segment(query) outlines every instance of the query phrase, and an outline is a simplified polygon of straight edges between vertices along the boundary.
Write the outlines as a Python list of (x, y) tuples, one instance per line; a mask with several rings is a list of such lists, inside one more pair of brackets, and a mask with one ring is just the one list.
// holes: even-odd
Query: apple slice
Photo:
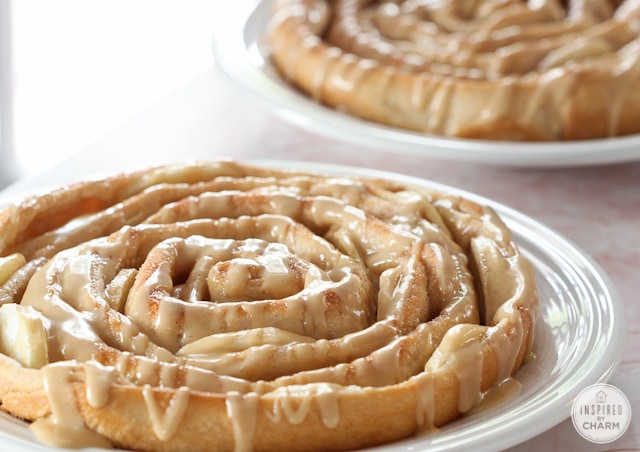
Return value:
[(34, 308), (13, 303), (8, 303), (0, 306), (0, 352), (14, 359), (26, 368), (41, 368), (48, 363), (48, 349), (46, 323), (46, 319)]

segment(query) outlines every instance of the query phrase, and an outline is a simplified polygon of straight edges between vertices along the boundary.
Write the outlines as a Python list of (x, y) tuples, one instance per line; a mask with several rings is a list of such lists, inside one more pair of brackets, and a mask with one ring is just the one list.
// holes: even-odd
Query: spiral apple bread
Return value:
[(0, 395), (3, 410), (30, 422), (30, 428), (43, 443), (75, 447), (97, 445), (139, 450), (346, 450), (387, 443), (437, 428), (476, 407), (488, 390), (509, 379), (530, 356), (538, 307), (533, 268), (520, 252), (507, 227), (490, 208), (456, 196), (388, 180), (283, 171), (227, 161), (166, 165), (69, 185), (6, 207), (0, 214)]
[(578, 140), (640, 133), (640, 7), (637, 1), (581, 0), (504, 1), (330, 0), (274, 0), (273, 16), (269, 22), (268, 39), (270, 57), (283, 78), (320, 103), (360, 118), (399, 128), (438, 136), (521, 141)]

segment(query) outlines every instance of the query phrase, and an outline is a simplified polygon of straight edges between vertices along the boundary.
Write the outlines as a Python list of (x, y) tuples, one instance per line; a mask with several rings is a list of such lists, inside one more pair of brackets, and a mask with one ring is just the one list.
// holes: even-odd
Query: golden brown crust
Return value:
[(640, 132), (640, 38), (634, 28), (640, 9), (631, 2), (623, 2), (617, 7), (608, 2), (569, 2), (565, 9), (555, 1), (536, 6), (509, 3), (499, 6), (494, 2), (432, 2), (423, 4), (411, 1), (392, 2), (348, 0), (276, 0), (269, 28), (269, 54), (282, 77), (318, 102), (360, 118), (395, 127), (430, 134), (454, 137), (520, 141), (577, 140), (632, 134)]
[(32, 420), (49, 414), (50, 410), (44, 389), (43, 379), (40, 372), (34, 369), (28, 369), (23, 367), (14, 360), (0, 353), (0, 399), (2, 402), (2, 409), (11, 413), (20, 419)]
[[(492, 209), (455, 196), (389, 181), (281, 171), (229, 162), (196, 162), (148, 169), (75, 185), (25, 200), (0, 213), (4, 241), (0, 245), (0, 265), (9, 253), (23, 253), (28, 261), (0, 287), (2, 304), (23, 306), (25, 311), (11, 311), (26, 329), (45, 329), (47, 366), (31, 370), (0, 353), (0, 394), (4, 410), (24, 419), (35, 420), (41, 435), (50, 419), (70, 425), (71, 435), (86, 427), (108, 438), (115, 446), (138, 450), (347, 450), (391, 442), (454, 420), (480, 403), (484, 393), (503, 380), (512, 377), (531, 352), (538, 303), (532, 267), (521, 254), (505, 225)], [(36, 232), (29, 224), (54, 211), (57, 201), (67, 206), (65, 218), (73, 223)], [(34, 354), (43, 352), (28, 335), (17, 334)], [(13, 343), (2, 343), (4, 354), (11, 354)], [(33, 232), (21, 236), (20, 223)], [(25, 286), (22, 291), (8, 290), (7, 286)]]

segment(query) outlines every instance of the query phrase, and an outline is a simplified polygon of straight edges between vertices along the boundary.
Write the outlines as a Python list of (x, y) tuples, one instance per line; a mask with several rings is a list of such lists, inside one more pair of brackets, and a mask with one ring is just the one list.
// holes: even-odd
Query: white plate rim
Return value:
[[(383, 452), (407, 452), (427, 448), (431, 450), (467, 450), (470, 446), (479, 451), (492, 451), (514, 446), (548, 430), (568, 418), (572, 401), (583, 388), (591, 384), (606, 382), (615, 371), (622, 358), (626, 337), (626, 325), (623, 303), (610, 279), (593, 259), (566, 238), (537, 221), (509, 207), (479, 195), (441, 183), (403, 174), (343, 165), (285, 160), (251, 160), (246, 162), (262, 166), (327, 174), (386, 179), (414, 185), (464, 197), (470, 200), (492, 207), (512, 230), (515, 236), (524, 232), (532, 233), (536, 240), (535, 249), (521, 247), (524, 252), (540, 252), (573, 267), (576, 273), (573, 277), (583, 278), (595, 292), (595, 298), (578, 300), (582, 308), (606, 315), (586, 318), (588, 325), (583, 326), (587, 331), (595, 333), (578, 339), (591, 341), (582, 343), (583, 355), (571, 357), (570, 366), (564, 368), (540, 392), (536, 393), (522, 404), (484, 420), (465, 426), (465, 418), (443, 427), (439, 433), (421, 438), (414, 438), (370, 449)], [(35, 442), (24, 424), (3, 413), (0, 417), (0, 445), (10, 445), (18, 452), (56, 450)], [(596, 354), (597, 360), (584, 360), (586, 351)]]
[(212, 45), (215, 63), (229, 79), (260, 104), (275, 115), (311, 132), (356, 145), (393, 153), (402, 153), (427, 158), (499, 166), (526, 167), (553, 167), (584, 166), (619, 163), (640, 160), (640, 134), (592, 140), (536, 143), (532, 142), (508, 142), (451, 138), (421, 134), (376, 124), (341, 113), (316, 103), (292, 88), (276, 76), (266, 54), (264, 38), (270, 8), (275, 0), (241, 0), (232, 8), (226, 9), (215, 22)]

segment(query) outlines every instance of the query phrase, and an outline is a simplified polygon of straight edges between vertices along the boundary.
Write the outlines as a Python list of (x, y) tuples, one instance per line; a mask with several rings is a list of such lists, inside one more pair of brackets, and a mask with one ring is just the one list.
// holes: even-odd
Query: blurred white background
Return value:
[(27, 173), (40, 171), (96, 140), (119, 124), (209, 69), (213, 63), (211, 44), (214, 16), (223, 3), (219, 0), (1, 0), (8, 3), (2, 8), (9, 11), (12, 91), (12, 134), (13, 148), (19, 164)]

